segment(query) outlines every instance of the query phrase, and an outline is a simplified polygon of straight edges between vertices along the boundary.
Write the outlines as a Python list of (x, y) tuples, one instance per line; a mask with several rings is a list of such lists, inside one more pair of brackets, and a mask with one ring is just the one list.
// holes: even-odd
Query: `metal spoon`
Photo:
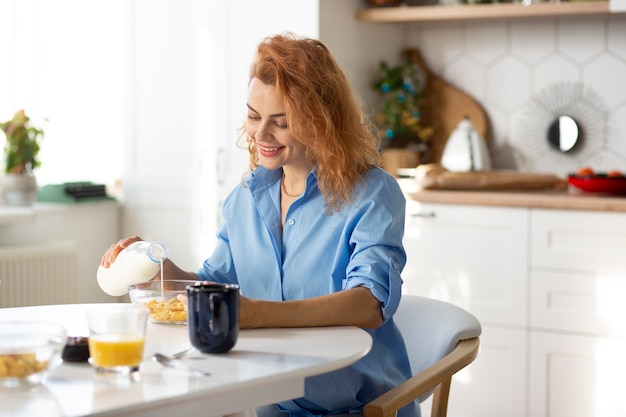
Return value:
[(208, 376), (212, 375), (208, 372), (198, 368), (192, 367), (184, 363), (173, 357), (168, 356), (160, 353), (156, 353), (153, 355), (153, 359), (165, 366), (173, 368), (177, 367), (182, 367), (190, 371), (198, 374), (204, 376)]
[[(196, 348), (192, 347), (191, 347), (187, 349), (186, 350), (175, 353), (171, 355), (165, 355), (172, 359), (180, 359), (187, 356), (196, 351)], [(204, 357), (202, 356), (192, 356), (185, 359), (189, 360), (204, 359)]]
[(195, 347), (191, 347), (183, 351), (175, 353), (175, 354), (168, 356), (172, 359), (180, 359), (195, 351)]

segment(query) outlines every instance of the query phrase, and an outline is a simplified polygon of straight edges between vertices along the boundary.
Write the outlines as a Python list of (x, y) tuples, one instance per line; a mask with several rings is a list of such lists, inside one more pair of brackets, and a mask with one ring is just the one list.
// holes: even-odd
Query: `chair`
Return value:
[(404, 335), (412, 371), (414, 376), (388, 391), (369, 403), (364, 408), (364, 417), (395, 417), (398, 410), (417, 399), (421, 403), (434, 393), (432, 404), (431, 417), (443, 417), (447, 415), (449, 393), (453, 375), (471, 363), (478, 355), (481, 324), (472, 314), (457, 306), (446, 302), (414, 295), (403, 295), (400, 305), (393, 319)]

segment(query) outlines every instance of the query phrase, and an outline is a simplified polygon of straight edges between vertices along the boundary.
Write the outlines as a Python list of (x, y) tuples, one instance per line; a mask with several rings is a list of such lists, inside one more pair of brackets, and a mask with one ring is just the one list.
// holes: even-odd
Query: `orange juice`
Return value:
[(89, 351), (94, 365), (100, 367), (131, 366), (138, 366), (142, 361), (144, 345), (144, 338), (140, 336), (132, 334), (100, 334), (98, 335), (92, 335), (89, 339)]

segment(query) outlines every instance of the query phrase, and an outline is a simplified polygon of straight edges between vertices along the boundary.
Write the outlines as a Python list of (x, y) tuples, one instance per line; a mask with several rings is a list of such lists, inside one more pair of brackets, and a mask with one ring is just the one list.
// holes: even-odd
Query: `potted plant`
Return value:
[(422, 117), (421, 107), (424, 105), (423, 98), (420, 93), (424, 86), (425, 78), (423, 71), (406, 55), (400, 65), (395, 67), (390, 67), (384, 60), (380, 62), (378, 79), (373, 83), (373, 88), (381, 94), (383, 100), (379, 110), (376, 115), (376, 119), (382, 139), (383, 164), (391, 167), (389, 171), (395, 175), (396, 168), (405, 167), (415, 167), (418, 163), (427, 161), (429, 154), (429, 141), (433, 133), (433, 127), (425, 126)]
[(41, 165), (38, 156), (40, 149), (40, 143), (44, 135), (43, 130), (30, 124), (30, 120), (23, 109), (15, 113), (12, 119), (0, 124), (0, 128), (6, 136), (5, 153), (5, 162), (3, 188), (4, 201), (7, 205), (20, 206), (30, 206), (37, 200), (37, 184), (33, 170)]

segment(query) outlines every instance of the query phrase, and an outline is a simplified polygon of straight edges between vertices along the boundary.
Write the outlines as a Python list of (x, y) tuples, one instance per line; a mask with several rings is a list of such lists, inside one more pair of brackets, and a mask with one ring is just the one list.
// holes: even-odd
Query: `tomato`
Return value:
[(586, 166), (581, 168), (576, 172), (577, 175), (582, 176), (591, 176), (595, 174), (595, 173), (592, 168)]
[(612, 170), (607, 173), (607, 177), (623, 177), (623, 173), (621, 171), (617, 170)]

